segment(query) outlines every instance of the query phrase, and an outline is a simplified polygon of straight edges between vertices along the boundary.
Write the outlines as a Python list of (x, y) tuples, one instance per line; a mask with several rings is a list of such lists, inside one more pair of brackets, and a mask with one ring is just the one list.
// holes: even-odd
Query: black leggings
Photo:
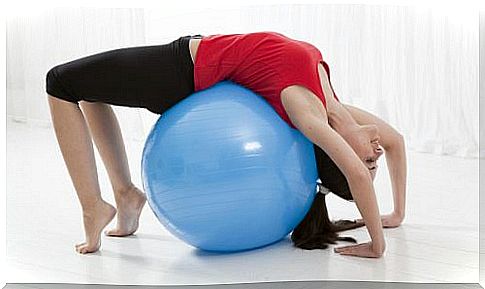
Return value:
[(202, 35), (188, 35), (163, 45), (131, 47), (112, 50), (88, 56), (56, 66), (49, 70), (46, 77), (46, 90), (49, 95), (71, 102), (76, 103), (80, 101), (99, 102), (122, 106), (145, 108), (154, 113), (161, 114), (194, 92), (194, 79), (193, 72), (194, 68), (189, 51), (189, 38), (200, 38)]

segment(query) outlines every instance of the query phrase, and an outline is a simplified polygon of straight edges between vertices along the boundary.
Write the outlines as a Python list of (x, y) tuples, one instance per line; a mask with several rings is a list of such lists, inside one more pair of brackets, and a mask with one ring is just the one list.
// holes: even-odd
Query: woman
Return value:
[[(329, 80), (329, 69), (317, 48), (305, 42), (294, 40), (274, 32), (259, 33), (201, 36), (184, 36), (168, 44), (117, 49), (78, 59), (52, 68), (47, 74), (47, 91), (53, 124), (62, 153), (82, 207), (86, 241), (75, 246), (79, 253), (95, 252), (100, 248), (100, 233), (117, 213), (117, 227), (105, 232), (108, 236), (127, 236), (137, 231), (139, 216), (146, 201), (144, 193), (132, 184), (121, 132), (116, 117), (108, 104), (146, 108), (152, 112), (161, 114), (192, 93), (209, 87), (223, 79), (230, 79), (254, 91), (266, 99), (280, 116), (292, 127), (299, 130), (314, 143), (320, 178), (324, 186), (343, 198), (355, 201), (363, 219), (353, 223), (329, 223), (324, 195), (318, 194), (308, 214), (291, 235), (296, 246), (307, 249), (324, 248), (337, 240), (354, 240), (350, 238), (339, 238), (335, 232), (365, 224), (371, 237), (371, 242), (334, 249), (337, 253), (365, 257), (381, 257), (385, 249), (382, 225), (393, 227), (399, 225), (404, 217), (406, 167), (403, 137), (377, 117), (356, 108), (342, 104), (334, 93)], [(383, 152), (379, 144), (385, 149), (394, 195), (394, 210), (392, 214), (380, 217), (372, 182), (377, 168), (377, 160)], [(116, 209), (101, 198), (90, 132), (106, 166), (115, 196)]]

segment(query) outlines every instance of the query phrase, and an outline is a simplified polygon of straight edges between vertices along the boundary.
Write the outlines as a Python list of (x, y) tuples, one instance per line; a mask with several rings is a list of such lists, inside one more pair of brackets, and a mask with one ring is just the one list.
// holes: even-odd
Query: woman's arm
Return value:
[(380, 136), (380, 143), (385, 152), (386, 160), (392, 185), (394, 204), (394, 214), (400, 224), (404, 218), (405, 214), (406, 183), (407, 171), (404, 137), (388, 124), (374, 115), (358, 108), (345, 104), (344, 106), (358, 123), (362, 125), (369, 124), (375, 124), (378, 128)]
[(366, 167), (354, 151), (340, 135), (331, 128), (325, 120), (326, 116), (314, 104), (321, 103), (315, 95), (307, 93), (300, 89), (283, 91), (281, 98), (283, 105), (289, 117), (295, 126), (311, 141), (323, 149), (341, 170), (347, 179), (354, 200), (364, 220), (372, 241), (371, 243), (357, 245), (358, 248), (349, 249), (349, 254), (358, 256), (369, 257), (381, 257), (385, 249), (385, 243), (379, 211), (370, 173)]

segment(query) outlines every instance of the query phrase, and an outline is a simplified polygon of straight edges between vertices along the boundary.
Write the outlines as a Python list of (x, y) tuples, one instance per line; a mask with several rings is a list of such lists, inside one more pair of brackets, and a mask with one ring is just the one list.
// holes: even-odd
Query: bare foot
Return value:
[(103, 200), (99, 200), (92, 208), (83, 212), (83, 217), (86, 239), (86, 241), (75, 246), (77, 253), (83, 254), (95, 252), (99, 250), (101, 243), (100, 235), (105, 226), (113, 219), (116, 213), (116, 209), (111, 205)]
[(131, 235), (138, 229), (139, 219), (142, 209), (146, 202), (146, 198), (144, 193), (136, 187), (132, 186), (131, 188), (124, 192), (120, 192), (115, 194), (115, 198), (117, 207), (117, 224), (115, 228), (110, 230), (105, 231), (106, 236), (112, 236), (121, 237)]

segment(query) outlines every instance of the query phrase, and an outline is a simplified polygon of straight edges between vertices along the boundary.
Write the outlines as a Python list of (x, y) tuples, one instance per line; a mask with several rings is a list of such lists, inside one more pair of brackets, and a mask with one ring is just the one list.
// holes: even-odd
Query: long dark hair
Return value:
[[(353, 221), (348, 220), (330, 221), (325, 200), (325, 194), (321, 193), (317, 193), (310, 209), (304, 218), (292, 232), (291, 237), (294, 246), (307, 250), (318, 249), (326, 249), (329, 244), (334, 244), (338, 241), (344, 241), (358, 243), (353, 237), (339, 237), (338, 232), (352, 229), (363, 226), (365, 224), (357, 224)], [(319, 191), (323, 187), (340, 197), (349, 201), (353, 200), (348, 183), (345, 177), (338, 167), (322, 149), (314, 144), (315, 157), (317, 166), (318, 176), (320, 180)]]

